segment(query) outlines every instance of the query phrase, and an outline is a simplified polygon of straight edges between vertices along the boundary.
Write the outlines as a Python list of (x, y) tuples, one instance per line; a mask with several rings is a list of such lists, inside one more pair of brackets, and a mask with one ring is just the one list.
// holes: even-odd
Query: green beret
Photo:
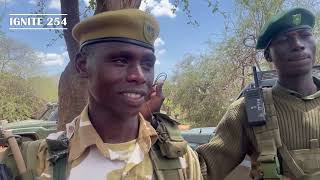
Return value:
[(80, 49), (84, 46), (89, 44), (105, 42), (119, 42), (128, 43), (140, 46), (154, 50), (154, 43), (159, 34), (159, 25), (156, 19), (152, 16), (140, 10), (136, 9), (121, 9), (123, 10), (110, 11), (104, 12), (90, 17), (77, 24), (72, 31), (73, 37), (78, 41), (80, 45)]
[(294, 8), (276, 15), (271, 18), (263, 27), (257, 40), (256, 49), (263, 49), (267, 48), (273, 37), (277, 35), (281, 32), (283, 32), (289, 29), (302, 28), (313, 28), (315, 24), (315, 16), (309, 10), (301, 8)]

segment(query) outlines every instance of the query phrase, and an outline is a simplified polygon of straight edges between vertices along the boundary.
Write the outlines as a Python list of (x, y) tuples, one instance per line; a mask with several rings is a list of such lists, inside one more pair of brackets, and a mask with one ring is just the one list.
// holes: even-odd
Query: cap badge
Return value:
[(144, 25), (144, 34), (145, 38), (149, 43), (153, 43), (153, 40), (154, 42), (156, 35), (157, 37), (156, 31), (152, 25), (152, 24), (146, 21)]
[(292, 23), (295, 25), (300, 25), (301, 23), (301, 14), (294, 14), (296, 15), (292, 15)]

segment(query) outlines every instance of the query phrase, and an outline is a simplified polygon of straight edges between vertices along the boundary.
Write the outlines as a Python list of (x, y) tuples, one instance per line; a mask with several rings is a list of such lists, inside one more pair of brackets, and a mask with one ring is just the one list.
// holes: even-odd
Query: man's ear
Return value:
[(88, 78), (88, 74), (87, 61), (87, 56), (81, 53), (77, 53), (76, 57), (75, 58), (75, 63), (76, 69), (78, 73), (78, 75), (82, 78)]
[(272, 61), (270, 54), (270, 49), (269, 48), (264, 51), (264, 55), (265, 59), (269, 62), (273, 62)]

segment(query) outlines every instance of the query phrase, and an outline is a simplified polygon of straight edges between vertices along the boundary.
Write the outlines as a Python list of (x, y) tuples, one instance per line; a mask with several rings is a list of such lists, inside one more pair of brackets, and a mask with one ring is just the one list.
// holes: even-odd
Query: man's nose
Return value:
[(141, 66), (139, 65), (135, 65), (133, 66), (132, 66), (128, 68), (127, 81), (130, 82), (137, 82), (138, 84), (142, 84), (146, 82), (145, 75), (143, 71)]
[(305, 46), (303, 42), (300, 37), (296, 36), (297, 37), (292, 38), (292, 42), (290, 43), (292, 43), (292, 47), (294, 51), (298, 51), (306, 49), (305, 48)]

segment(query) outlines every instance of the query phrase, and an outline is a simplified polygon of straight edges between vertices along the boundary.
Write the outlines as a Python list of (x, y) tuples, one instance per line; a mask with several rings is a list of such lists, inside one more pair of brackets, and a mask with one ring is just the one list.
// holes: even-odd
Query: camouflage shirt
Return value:
[[(66, 126), (68, 139), (70, 137), (69, 145), (68, 172), (67, 170), (68, 179), (87, 179), (91, 178), (96, 179), (125, 179), (129, 180), (134, 179), (154, 179), (153, 166), (149, 154), (150, 149), (157, 139), (157, 134), (153, 127), (140, 115), (139, 118), (139, 133), (137, 139), (128, 142), (117, 144), (112, 144), (104, 143), (92, 125), (88, 116), (88, 107), (86, 107), (81, 114), (73, 121)], [(197, 180), (202, 178), (197, 156), (188, 146), (188, 150), (184, 157), (180, 158), (181, 166), (187, 170), (187, 178)], [(52, 179), (52, 168), (47, 160), (48, 156), (48, 153), (45, 142), (40, 147), (37, 155), (39, 160), (37, 171), (40, 178), (44, 180), (48, 179)]]

